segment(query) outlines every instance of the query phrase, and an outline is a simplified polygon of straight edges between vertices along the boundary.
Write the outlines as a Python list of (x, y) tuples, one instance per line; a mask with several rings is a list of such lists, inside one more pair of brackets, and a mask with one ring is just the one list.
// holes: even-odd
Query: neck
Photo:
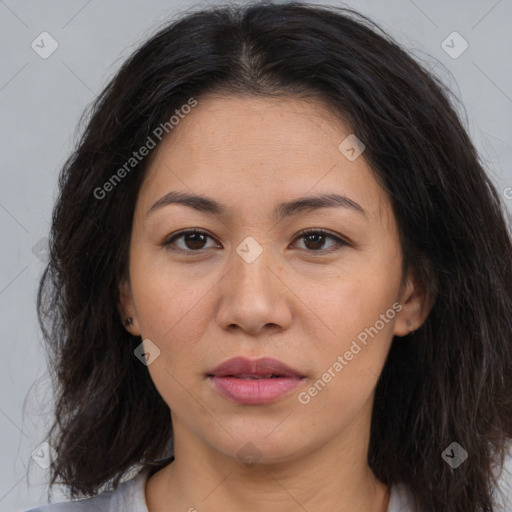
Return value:
[(386, 512), (389, 501), (389, 489), (377, 479), (367, 464), (367, 449), (369, 441), (369, 431), (362, 441), (361, 424), (355, 424), (316, 449), (311, 449), (286, 461), (267, 463), (246, 464), (232, 457), (225, 456), (202, 443), (187, 429), (173, 419), (175, 438), (175, 461), (158, 472), (149, 479), (146, 489), (146, 499), (150, 512), (199, 511), (203, 510), (229, 512), (233, 511), (258, 512), (265, 510), (276, 512), (290, 512), (300, 510), (311, 512), (335, 511), (340, 512)]

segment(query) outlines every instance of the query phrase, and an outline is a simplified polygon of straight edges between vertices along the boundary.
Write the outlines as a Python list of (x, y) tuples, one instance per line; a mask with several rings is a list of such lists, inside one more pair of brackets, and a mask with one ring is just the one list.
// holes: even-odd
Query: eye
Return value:
[[(174, 235), (162, 244), (164, 246), (169, 250), (173, 251), (196, 252), (206, 249), (212, 248), (212, 246), (208, 247), (206, 244), (207, 238), (213, 239), (208, 233), (198, 230), (186, 230), (188, 231), (183, 231)], [(182, 243), (175, 243), (179, 241)], [(217, 243), (216, 247), (218, 247)]]
[[(331, 252), (337, 250), (341, 247), (349, 245), (347, 242), (336, 236), (324, 230), (318, 229), (307, 229), (300, 232), (296, 240), (303, 239), (305, 247), (310, 252)], [(324, 247), (325, 243), (328, 239), (332, 240), (335, 242), (327, 248)]]
[[(161, 244), (171, 251), (191, 252), (199, 252), (206, 249), (218, 248), (221, 246), (217, 243), (208, 247), (207, 242), (208, 239), (214, 240), (213, 237), (204, 231), (192, 229), (180, 232), (175, 234)], [(308, 252), (331, 252), (339, 249), (341, 247), (349, 244), (340, 238), (324, 230), (318, 229), (308, 229), (300, 232), (296, 240), (303, 239), (305, 248)], [(325, 244), (328, 239), (335, 242), (326, 248)]]

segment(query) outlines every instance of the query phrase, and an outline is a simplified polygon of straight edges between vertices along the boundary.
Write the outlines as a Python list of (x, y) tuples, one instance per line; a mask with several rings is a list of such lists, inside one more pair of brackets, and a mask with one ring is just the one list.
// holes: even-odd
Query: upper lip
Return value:
[(304, 375), (276, 359), (268, 357), (264, 357), (259, 359), (249, 359), (242, 357), (234, 357), (222, 363), (209, 373), (209, 376), (224, 377), (231, 376), (236, 377), (241, 375), (248, 376), (258, 376), (271, 375), (283, 377), (304, 377)]

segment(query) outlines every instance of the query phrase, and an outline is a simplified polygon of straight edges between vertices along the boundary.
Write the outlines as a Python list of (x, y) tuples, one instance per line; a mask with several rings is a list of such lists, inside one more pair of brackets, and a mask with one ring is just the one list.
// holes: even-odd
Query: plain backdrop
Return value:
[[(36, 319), (35, 299), (37, 286), (45, 261), (45, 244), (55, 198), (58, 172), (73, 147), (76, 126), (84, 109), (95, 97), (129, 54), (164, 23), (187, 10), (222, 2), (201, 2), (158, 0), (0, 0), (0, 142), (1, 148), (0, 225), (1, 233), (0, 266), (0, 316), (3, 356), (0, 360), (0, 511), (15, 511), (46, 502), (48, 471), (39, 465), (31, 455), (43, 441), (51, 416), (51, 393), (42, 338)], [(466, 107), (460, 114), (508, 207), (512, 211), (512, 0), (354, 0), (343, 3), (325, 2), (355, 8), (376, 21), (453, 89)], [(48, 56), (53, 44), (58, 48)]]

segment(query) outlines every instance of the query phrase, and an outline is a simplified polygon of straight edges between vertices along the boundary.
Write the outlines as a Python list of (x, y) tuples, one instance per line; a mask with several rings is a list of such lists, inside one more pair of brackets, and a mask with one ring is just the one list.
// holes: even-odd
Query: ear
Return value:
[(394, 330), (394, 335), (399, 336), (404, 336), (417, 329), (423, 324), (431, 310), (434, 303), (434, 297), (424, 284), (420, 282), (411, 270), (408, 275), (401, 294), (398, 300), (402, 308), (397, 315)]
[[(134, 336), (140, 336), (141, 334), (130, 286), (129, 280), (125, 278), (119, 283), (119, 302), (117, 306), (121, 322), (127, 331)], [(131, 322), (127, 322), (128, 318), (132, 320)]]

